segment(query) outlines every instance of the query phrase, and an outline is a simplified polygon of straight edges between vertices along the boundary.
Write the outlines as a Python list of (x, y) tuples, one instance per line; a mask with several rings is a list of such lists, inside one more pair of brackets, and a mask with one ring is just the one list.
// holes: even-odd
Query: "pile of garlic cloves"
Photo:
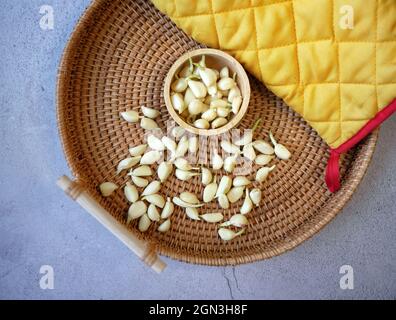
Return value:
[[(219, 149), (212, 150), (209, 161), (210, 165), (204, 166), (189, 161), (191, 155), (198, 159), (197, 155), (201, 145), (197, 136), (189, 136), (183, 128), (177, 126), (172, 129), (169, 136), (162, 134), (156, 122), (159, 111), (143, 106), (140, 113), (134, 110), (122, 112), (121, 117), (130, 124), (140, 122), (140, 126), (146, 130), (146, 143), (129, 148), (129, 155), (118, 163), (116, 170), (117, 175), (125, 174), (131, 179), (122, 187), (125, 198), (130, 205), (126, 218), (127, 223), (138, 219), (138, 229), (142, 232), (146, 232), (153, 224), (160, 233), (170, 231), (172, 216), (176, 206), (181, 208), (189, 219), (218, 225), (218, 235), (222, 240), (227, 241), (234, 239), (244, 233), (248, 225), (248, 215), (254, 208), (259, 206), (262, 199), (262, 192), (260, 186), (275, 169), (276, 165), (269, 165), (274, 159), (287, 160), (291, 157), (290, 151), (276, 140), (271, 131), (268, 136), (271, 143), (261, 139), (254, 139), (254, 133), (261, 120), (256, 121), (251, 130), (247, 130), (243, 135), (232, 141), (222, 140), (219, 145)], [(185, 191), (174, 197), (167, 196), (162, 193), (163, 185), (172, 174), (179, 180), (187, 182), (194, 178), (204, 186), (202, 194), (196, 194), (190, 191)], [(237, 173), (238, 162), (241, 158), (260, 167), (252, 179)], [(104, 197), (108, 197), (120, 187), (108, 180), (99, 186), (100, 191)], [(223, 211), (237, 205), (240, 201), (239, 212), (225, 221)], [(206, 213), (200, 213), (204, 206), (213, 202), (217, 202), (217, 210)]]

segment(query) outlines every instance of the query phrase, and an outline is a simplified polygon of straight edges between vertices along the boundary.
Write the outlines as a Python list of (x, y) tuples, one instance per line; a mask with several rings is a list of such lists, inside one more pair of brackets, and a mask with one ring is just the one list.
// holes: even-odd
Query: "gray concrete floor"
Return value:
[[(1, 60), (0, 69), (0, 142), (0, 298), (37, 299), (71, 298), (104, 299), (271, 299), (376, 298), (396, 298), (396, 214), (396, 147), (396, 116), (383, 125), (377, 149), (367, 174), (353, 198), (338, 217), (320, 233), (294, 250), (271, 260), (235, 267), (219, 268), (190, 265), (167, 259), (168, 268), (162, 275), (156, 275), (135, 258), (133, 254), (93, 219), (55, 187), (55, 181), (62, 174), (69, 173), (59, 141), (55, 115), (55, 89), (57, 68), (62, 51), (76, 21), (88, 4), (88, 0), (71, 1), (51, 0), (55, 16), (55, 28), (51, 31), (42, 31), (39, 26), (39, 7), (47, 2), (35, 0), (3, 0), (0, 12), (1, 21), (0, 44)], [(341, 290), (339, 268), (347, 264), (354, 268), (354, 290)], [(51, 265), (54, 270), (54, 290), (44, 290), (39, 287), (41, 265)]]

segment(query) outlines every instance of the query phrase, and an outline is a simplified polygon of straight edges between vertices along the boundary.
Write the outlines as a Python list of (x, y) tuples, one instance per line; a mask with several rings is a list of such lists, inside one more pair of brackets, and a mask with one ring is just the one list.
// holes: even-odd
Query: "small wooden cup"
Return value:
[[(238, 125), (247, 111), (250, 98), (250, 85), (248, 77), (244, 69), (238, 61), (228, 54), (216, 49), (199, 49), (188, 52), (180, 57), (173, 65), (170, 69), (166, 77), (164, 87), (164, 97), (166, 106), (171, 116), (176, 122), (180, 126), (194, 134), (208, 136), (221, 134), (226, 132)], [(188, 63), (189, 57), (197, 61), (196, 57), (200, 57), (205, 54), (206, 64), (209, 68), (214, 68), (220, 71), (222, 67), (227, 66), (230, 71), (230, 75), (237, 74), (236, 80), (241, 91), (242, 97), (242, 103), (238, 113), (225, 125), (216, 129), (199, 129), (189, 124), (182, 119), (172, 105), (170, 97), (171, 93), (171, 84), (175, 79), (175, 75)]]

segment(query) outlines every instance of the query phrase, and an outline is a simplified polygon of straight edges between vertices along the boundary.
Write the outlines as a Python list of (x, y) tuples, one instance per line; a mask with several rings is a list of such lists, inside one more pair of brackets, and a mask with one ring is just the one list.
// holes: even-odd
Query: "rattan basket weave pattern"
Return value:
[[(106, 209), (123, 224), (128, 206), (120, 189), (110, 198), (102, 198), (96, 187), (102, 182), (108, 180), (123, 185), (128, 177), (115, 175), (117, 163), (128, 155), (128, 148), (143, 142), (144, 132), (140, 127), (122, 122), (119, 116), (119, 112), (132, 108), (137, 109), (143, 104), (162, 111), (159, 123), (163, 130), (169, 118), (162, 95), (163, 83), (167, 72), (174, 61), (186, 51), (202, 47), (182, 32), (146, 0), (97, 0), (92, 3), (80, 20), (65, 50), (60, 69), (58, 83), (58, 124), (66, 158), (77, 181)], [(249, 111), (238, 127), (248, 129), (259, 116), (263, 119), (261, 128), (255, 134), (264, 139), (271, 128), (280, 142), (287, 145), (293, 153), (293, 158), (285, 162), (279, 162), (276, 170), (261, 187), (263, 191), (263, 204), (248, 215), (250, 223), (246, 234), (230, 242), (223, 242), (218, 238), (215, 225), (189, 220), (181, 209), (176, 209), (173, 217), (171, 230), (163, 235), (152, 227), (146, 234), (140, 234), (133, 222), (129, 227), (130, 231), (154, 243), (159, 253), (188, 262), (212, 265), (224, 265), (245, 263), (271, 257), (289, 250), (313, 235), (329, 222), (342, 208), (351, 196), (366, 171), (376, 144), (378, 132), (373, 133), (342, 159), (343, 187), (337, 194), (329, 194), (324, 181), (324, 172), (328, 154), (328, 147), (303, 119), (267, 90), (256, 80), (251, 78), (252, 93)], [(182, 190), (202, 191), (199, 179), (184, 183), (172, 177), (166, 183), (163, 189), (166, 196), (174, 196)], [(227, 217), (237, 212), (241, 201), (224, 212)], [(213, 211), (217, 205), (206, 206), (205, 211)]]

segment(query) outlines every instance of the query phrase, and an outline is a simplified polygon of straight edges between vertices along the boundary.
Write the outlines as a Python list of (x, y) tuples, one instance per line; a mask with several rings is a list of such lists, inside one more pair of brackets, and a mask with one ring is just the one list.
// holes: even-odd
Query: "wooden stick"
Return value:
[(120, 240), (142, 260), (154, 270), (158, 273), (162, 272), (165, 269), (166, 265), (158, 256), (154, 248), (151, 244), (139, 239), (134, 235), (101, 206), (98, 204), (96, 200), (92, 197), (77, 183), (71, 180), (66, 176), (62, 176), (57, 180), (57, 185), (83, 208), (94, 217)]

